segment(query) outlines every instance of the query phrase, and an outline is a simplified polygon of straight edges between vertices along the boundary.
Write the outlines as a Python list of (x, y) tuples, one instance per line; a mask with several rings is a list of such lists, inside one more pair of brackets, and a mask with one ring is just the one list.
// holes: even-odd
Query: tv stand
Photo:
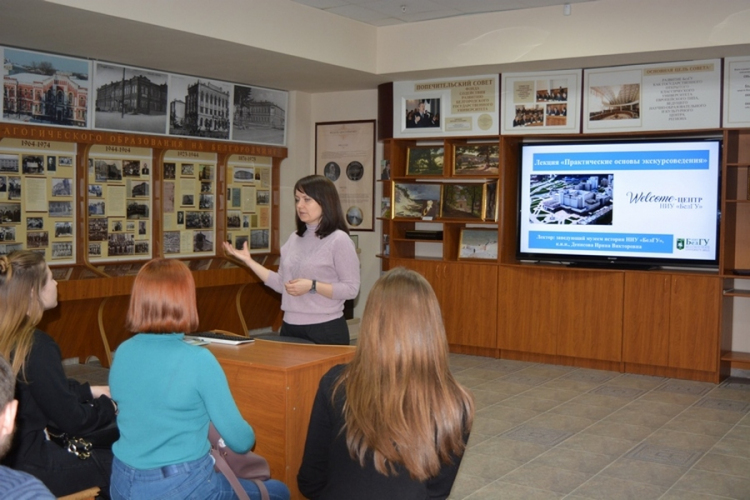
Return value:
[(644, 271), (658, 269), (658, 267), (650, 264), (638, 264), (618, 262), (614, 261), (610, 262), (572, 262), (568, 263), (568, 267), (575, 268), (605, 269), (616, 270), (627, 270)]

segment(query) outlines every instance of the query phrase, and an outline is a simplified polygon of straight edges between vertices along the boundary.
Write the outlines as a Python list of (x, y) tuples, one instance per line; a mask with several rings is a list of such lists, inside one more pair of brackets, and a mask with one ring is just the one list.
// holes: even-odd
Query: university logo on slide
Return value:
[(685, 247), (685, 240), (681, 238), (678, 238), (677, 241), (676, 246), (678, 250), (683, 250)]

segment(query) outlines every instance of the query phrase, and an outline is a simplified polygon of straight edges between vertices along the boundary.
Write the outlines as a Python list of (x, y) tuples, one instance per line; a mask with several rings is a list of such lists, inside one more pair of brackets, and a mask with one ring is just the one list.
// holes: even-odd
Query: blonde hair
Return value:
[(422, 481), (438, 475), (442, 464), (451, 462), (451, 456), (461, 456), (465, 448), (464, 435), (471, 430), (474, 411), (473, 397), (451, 375), (448, 360), (448, 346), (438, 300), (428, 282), (419, 273), (396, 267), (380, 278), (370, 292), (363, 315), (357, 349), (354, 358), (334, 384), (333, 399), (342, 387), (347, 391), (344, 412), (346, 440), (350, 455), (364, 466), (367, 453), (372, 452), (375, 469), (385, 475), (395, 474), (395, 464), (402, 464), (414, 479)]
[(23, 369), (33, 342), (33, 333), (36, 326), (41, 320), (44, 310), (39, 294), (47, 281), (47, 265), (42, 255), (28, 251), (16, 251), (7, 256), (0, 256), (0, 355), (11, 361), (12, 373), (17, 376)]

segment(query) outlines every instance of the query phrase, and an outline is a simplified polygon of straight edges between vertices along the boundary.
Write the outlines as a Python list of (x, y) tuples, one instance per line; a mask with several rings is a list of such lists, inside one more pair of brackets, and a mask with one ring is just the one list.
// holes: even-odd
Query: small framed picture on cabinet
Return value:
[(484, 184), (484, 206), (483, 221), (496, 222), (498, 217), (498, 210), (497, 197), (499, 181), (495, 181)]
[(498, 233), (496, 229), (486, 229), (464, 228), (461, 231), (458, 259), (471, 259), (496, 260), (498, 256)]
[(491, 144), (460, 144), (455, 146), (454, 163), (453, 175), (479, 175), (486, 176), (499, 174), (499, 146), (496, 142)]
[(434, 217), (439, 216), (439, 208), (441, 205), (441, 199), (442, 185), (435, 183), (405, 183), (395, 182), (393, 190), (393, 216), (397, 218), (413, 218)]
[(485, 185), (481, 183), (451, 183), (445, 185), (443, 191), (441, 214), (441, 218), (466, 219), (473, 219), (482, 220), (484, 210), (485, 206), (484, 201), (484, 191)]
[(441, 146), (437, 147), (433, 146), (418, 146), (408, 148), (407, 157), (406, 176), (439, 176), (443, 175), (444, 158), (444, 148)]

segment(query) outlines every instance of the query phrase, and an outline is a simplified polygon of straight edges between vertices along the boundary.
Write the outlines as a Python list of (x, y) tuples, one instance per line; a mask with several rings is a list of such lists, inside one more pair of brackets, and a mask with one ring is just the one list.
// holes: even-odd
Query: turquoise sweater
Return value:
[(251, 448), (255, 440), (253, 429), (242, 417), (231, 395), (225, 374), (213, 354), (204, 348), (187, 344), (182, 340), (184, 335), (180, 334), (139, 334), (119, 346), (110, 373), (110, 386), (112, 397), (119, 405), (118, 423), (120, 438), (113, 446), (114, 455), (123, 462), (136, 469), (149, 469), (200, 459), (208, 453), (210, 446), (207, 438), (209, 422), (213, 422), (226, 443), (234, 451), (243, 453)]

